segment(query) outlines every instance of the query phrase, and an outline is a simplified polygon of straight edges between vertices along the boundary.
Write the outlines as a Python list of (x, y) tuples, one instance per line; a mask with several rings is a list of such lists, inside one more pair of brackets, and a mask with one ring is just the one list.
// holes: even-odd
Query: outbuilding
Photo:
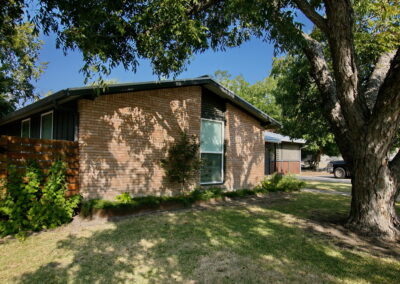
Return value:
[(273, 173), (292, 174), (301, 174), (301, 149), (306, 141), (302, 139), (293, 139), (287, 136), (267, 131), (264, 133), (265, 147), (265, 174), (269, 175)]

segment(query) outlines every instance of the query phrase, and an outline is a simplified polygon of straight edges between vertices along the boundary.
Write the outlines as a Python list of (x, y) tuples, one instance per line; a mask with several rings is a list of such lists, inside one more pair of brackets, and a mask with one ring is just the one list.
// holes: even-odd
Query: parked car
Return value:
[(337, 160), (339, 161), (332, 161), (329, 163), (328, 164), (327, 168), (328, 172), (333, 173), (336, 178), (343, 178), (350, 177), (350, 173), (345, 161), (341, 160)]

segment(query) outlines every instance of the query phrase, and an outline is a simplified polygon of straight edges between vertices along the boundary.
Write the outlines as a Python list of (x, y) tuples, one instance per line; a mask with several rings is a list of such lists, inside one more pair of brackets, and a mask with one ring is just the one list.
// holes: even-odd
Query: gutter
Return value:
[(236, 105), (240, 107), (252, 115), (260, 121), (265, 128), (265, 126), (274, 127), (281, 127), (280, 123), (263, 112), (242, 98), (238, 96), (211, 78), (211, 77), (206, 76), (192, 79), (161, 81), (154, 81), (134, 83), (115, 84), (102, 88), (94, 86), (86, 87), (68, 88), (57, 92), (36, 102), (11, 113), (7, 115), (0, 120), (0, 126), (18, 120), (36, 113), (41, 112), (53, 107), (54, 109), (57, 105), (81, 98), (94, 98), (98, 95), (140, 91), (164, 88), (170, 88), (188, 86), (202, 86), (212, 91), (221, 97), (226, 99)]

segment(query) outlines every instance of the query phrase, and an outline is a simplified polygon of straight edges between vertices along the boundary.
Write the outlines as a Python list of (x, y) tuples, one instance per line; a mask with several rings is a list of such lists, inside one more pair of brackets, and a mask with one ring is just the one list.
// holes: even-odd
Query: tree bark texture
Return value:
[(361, 87), (355, 51), (353, 33), (353, 23), (354, 19), (351, 1), (347, 0), (324, 0), (326, 18), (318, 17), (307, 5), (307, 1), (297, 0), (297, 5), (313, 23), (323, 31), (328, 41), (332, 65), (332, 72), (324, 56), (324, 50), (323, 45), (308, 35), (303, 34), (304, 43), (302, 47), (303, 51), (311, 63), (312, 75), (323, 98), (325, 114), (340, 150), (349, 167), (352, 177), (352, 197), (350, 214), (347, 225), (351, 228), (376, 237), (393, 241), (400, 239), (400, 222), (395, 210), (395, 201), (400, 185), (400, 152), (391, 163), (388, 159), (391, 144), (400, 127), (400, 48), (395, 52), (390, 52), (379, 59), (367, 85), (365, 89)]

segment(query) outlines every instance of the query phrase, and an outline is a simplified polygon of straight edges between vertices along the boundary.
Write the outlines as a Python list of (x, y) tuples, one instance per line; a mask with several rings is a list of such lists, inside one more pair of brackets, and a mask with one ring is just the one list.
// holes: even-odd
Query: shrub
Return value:
[(188, 183), (188, 182), (197, 177), (199, 172), (201, 162), (199, 155), (199, 150), (200, 146), (195, 136), (189, 136), (186, 132), (182, 132), (180, 138), (168, 149), (168, 153), (166, 158), (161, 160), (161, 165), (164, 169), (166, 173), (166, 177), (169, 182), (175, 183), (179, 183), (181, 186), (182, 193)]
[(37, 231), (47, 228), (53, 228), (71, 220), (80, 202), (81, 196), (77, 195), (67, 198), (65, 195), (67, 189), (66, 174), (66, 165), (61, 161), (56, 161), (51, 167), (47, 175), (34, 163), (29, 163), (24, 174), (20, 174), (17, 170), (15, 166), (10, 166), (8, 177), (1, 190), (5, 193), (0, 201), (0, 236), (16, 233), (17, 237), (24, 238), (27, 231)]
[(299, 180), (293, 176), (291, 175), (284, 175), (276, 173), (275, 173), (269, 177), (265, 178), (255, 190), (258, 192), (272, 192), (283, 191), (287, 192), (291, 191), (295, 191), (299, 190), (305, 186), (304, 182)]
[(116, 200), (122, 203), (128, 203), (132, 201), (132, 198), (128, 192), (126, 192), (121, 194), (117, 196), (116, 195)]
[(225, 192), (224, 195), (225, 196), (232, 198), (237, 197), (243, 197), (251, 195), (255, 195), (257, 192), (255, 190), (247, 189), (240, 189), (233, 191)]

